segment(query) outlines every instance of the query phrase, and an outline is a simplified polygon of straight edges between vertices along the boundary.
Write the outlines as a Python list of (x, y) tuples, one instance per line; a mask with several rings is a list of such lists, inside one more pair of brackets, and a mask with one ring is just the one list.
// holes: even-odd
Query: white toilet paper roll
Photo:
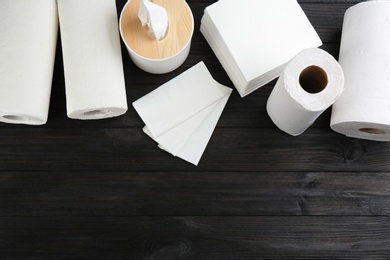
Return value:
[(58, 21), (56, 0), (21, 0), (17, 1), (13, 0), (2, 0), (0, 3), (0, 121), (9, 123), (39, 125), (47, 123), (51, 89), (58, 31)]
[(390, 21), (390, 1), (368, 1), (356, 5), (348, 9), (345, 14), (342, 35), (339, 59), (340, 64), (344, 70), (345, 78), (345, 91), (333, 106), (331, 120), (331, 128), (335, 131), (353, 137), (372, 140), (383, 141), (390, 141)]
[(58, 0), (58, 7), (65, 74), (66, 92), (67, 112), (69, 117), (75, 119), (97, 119), (113, 117), (124, 114), (127, 110), (127, 104), (121, 52), (115, 0)]
[(336, 60), (329, 53), (317, 48), (311, 48), (301, 52), (289, 62), (278, 80), (267, 102), (267, 111), (273, 122), (282, 130), (291, 135), (295, 136), (300, 134), (306, 130), (317, 118), (325, 110), (333, 104), (343, 91), (344, 87), (344, 78), (342, 69)]

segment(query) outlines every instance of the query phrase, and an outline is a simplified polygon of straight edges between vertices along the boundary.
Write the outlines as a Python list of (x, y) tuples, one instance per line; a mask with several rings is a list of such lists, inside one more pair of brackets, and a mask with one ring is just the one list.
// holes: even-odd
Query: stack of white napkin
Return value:
[(160, 148), (197, 166), (200, 159), (214, 130), (216, 125), (232, 91), (233, 90), (220, 84), (213, 79), (203, 62), (200, 62), (180, 75), (164, 84), (132, 104), (146, 125), (143, 130), (149, 136), (157, 142)]
[(244, 1), (230, 0), (221, 0), (207, 7), (203, 16), (200, 29), (241, 96), (245, 96), (279, 76), (288, 61), (304, 49), (321, 46), (322, 42), (296, 0), (280, 0), (276, 1), (262, 0), (248, 0)]

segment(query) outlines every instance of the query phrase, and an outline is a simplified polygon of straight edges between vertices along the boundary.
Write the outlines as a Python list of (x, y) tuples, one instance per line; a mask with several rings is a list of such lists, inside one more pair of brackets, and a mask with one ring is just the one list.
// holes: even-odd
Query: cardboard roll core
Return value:
[(359, 131), (370, 134), (381, 135), (386, 134), (386, 132), (382, 130), (374, 128), (360, 128)]
[(25, 117), (16, 115), (4, 115), (3, 118), (6, 119), (16, 121), (28, 121), (29, 119)]
[(86, 116), (101, 116), (106, 114), (109, 113), (109, 110), (98, 109), (89, 111), (82, 113)]
[(328, 84), (328, 78), (326, 72), (321, 68), (317, 66), (313, 65), (306, 68), (302, 71), (299, 78), (299, 82), (302, 88), (303, 89), (307, 92), (311, 94), (314, 94), (319, 93), (325, 89)]

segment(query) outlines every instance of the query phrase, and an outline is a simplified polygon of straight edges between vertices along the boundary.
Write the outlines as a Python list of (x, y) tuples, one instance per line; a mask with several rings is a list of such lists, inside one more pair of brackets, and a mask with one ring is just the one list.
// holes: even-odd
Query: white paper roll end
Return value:
[(356, 122), (350, 121), (352, 122), (341, 122), (336, 124), (332, 124), (331, 127), (334, 131), (343, 134), (348, 137), (377, 141), (390, 141), (390, 125), (383, 124), (379, 124), (367, 122)]
[(105, 107), (103, 108), (96, 108), (77, 110), (68, 112), (68, 117), (72, 119), (89, 120), (102, 119), (116, 117), (122, 115), (127, 112), (127, 108), (125, 107)]
[(6, 123), (18, 124), (37, 125), (42, 125), (46, 124), (47, 120), (47, 117), (38, 117), (30, 115), (23, 114), (9, 113), (5, 113), (0, 115), (0, 121)]

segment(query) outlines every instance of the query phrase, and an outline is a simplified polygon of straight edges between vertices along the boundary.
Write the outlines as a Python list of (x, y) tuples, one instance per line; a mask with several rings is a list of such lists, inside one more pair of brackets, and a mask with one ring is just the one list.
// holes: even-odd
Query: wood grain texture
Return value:
[(289, 171), (293, 172), (310, 171), (349, 171), (364, 172), (369, 171), (388, 172), (390, 165), (390, 148), (388, 143), (370, 141), (347, 138), (333, 132), (329, 129), (315, 128), (307, 130), (303, 135), (293, 138), (276, 129), (250, 129), (228, 128), (216, 129), (201, 160), (200, 165), (195, 168), (191, 165), (157, 148), (157, 143), (143, 134), (142, 129), (90, 129), (74, 128), (53, 130), (42, 128), (24, 129), (20, 128), (0, 129), (0, 166), (3, 171), (22, 171), (26, 170), (55, 172), (64, 170), (80, 172), (85, 171), (110, 171), (114, 170), (123, 172), (152, 171), (163, 171), (186, 172), (195, 170), (200, 172), (207, 171), (217, 172), (232, 171), (240, 172), (257, 171)]
[(99, 216), (104, 217), (108, 215), (121, 216), (192, 216), (290, 216), (386, 216), (390, 214), (390, 174), (369, 172), (365, 173), (353, 172), (234, 172), (139, 172), (135, 173), (121, 172), (56, 172), (10, 172), (0, 174), (0, 217), (32, 216), (37, 217), (64, 216)]
[[(65, 90), (60, 40), (58, 44), (48, 124), (41, 127), (0, 124), (0, 259), (279, 259), (390, 259), (390, 143), (377, 142), (344, 137), (329, 128), (330, 109), (320, 116), (308, 130), (298, 137), (292, 137), (278, 130), (269, 118), (265, 109), (266, 102), (276, 81), (271, 82), (245, 98), (241, 98), (235, 89), (232, 94), (198, 167), (193, 166), (158, 149), (156, 144), (142, 132), (143, 123), (132, 107), (131, 103), (199, 62), (203, 60), (213, 77), (222, 84), (235, 88), (199, 30), (200, 20), (206, 7), (216, 1), (212, 0), (187, 0), (194, 15), (195, 26), (190, 55), (181, 67), (169, 74), (151, 75), (133, 65), (122, 42), (122, 51), (129, 111), (121, 117), (94, 121), (71, 120), (66, 117)], [(300, 4), (325, 44), (321, 48), (338, 58), (344, 11), (361, 0), (299, 0)], [(116, 0), (118, 15), (127, 1)]]
[[(33, 255), (42, 255), (41, 259), (192, 259), (331, 259), (354, 259), (366, 256), (371, 259), (385, 259), (389, 258), (390, 237), (389, 232), (390, 222), (388, 217), (379, 217), (374, 219), (366, 217), (339, 217), (335, 218), (323, 217), (196, 217), (113, 217), (101, 218), (79, 217), (54, 217), (52, 218), (0, 218), (1, 235), (5, 238), (0, 247), (4, 259), (29, 259)], [(17, 253), (11, 252), (12, 248), (18, 248)]]

